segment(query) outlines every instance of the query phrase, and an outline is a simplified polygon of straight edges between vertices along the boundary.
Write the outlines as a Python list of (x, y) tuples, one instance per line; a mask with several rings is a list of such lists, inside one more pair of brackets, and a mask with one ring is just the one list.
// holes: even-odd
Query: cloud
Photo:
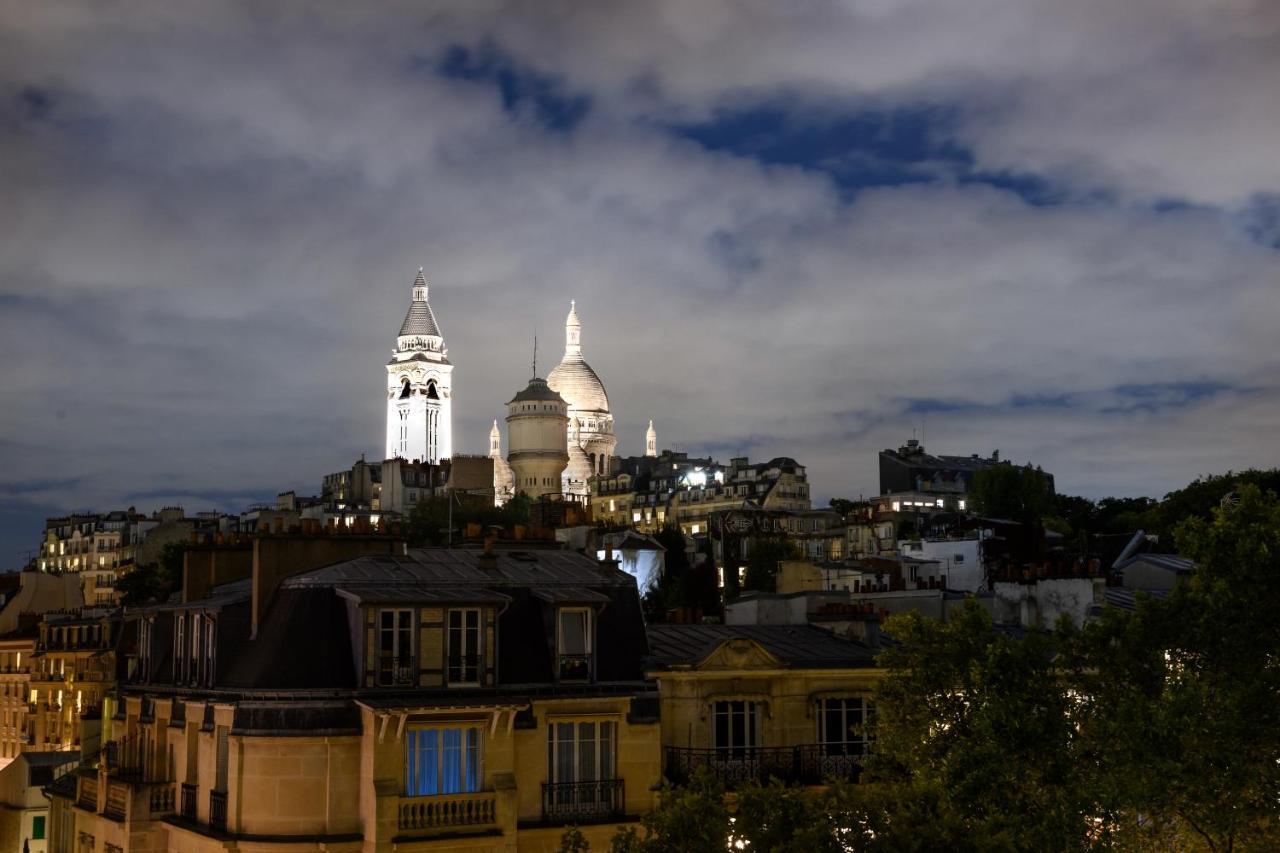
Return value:
[(424, 264), (455, 370), (457, 445), (481, 453), (490, 422), (525, 379), (534, 329), (544, 352), (556, 349), (569, 298), (577, 298), (587, 356), (609, 387), (624, 453), (639, 453), (650, 417), (663, 445), (716, 454), (791, 455), (808, 465), (819, 497), (874, 492), (876, 453), (923, 425), (936, 452), (990, 452), (1041, 463), (1067, 491), (1156, 495), (1206, 472), (1268, 463), (1265, 425), (1275, 426), (1279, 260), (1272, 234), (1278, 168), (1263, 143), (1280, 135), (1262, 82), (1276, 67), (1270, 12), (1244, 4), (1210, 16), (1190, 4), (1073, 5), (825, 4), (496, 4), (270, 7), (122, 2), (105, 11), (91, 4), (24, 5), (0, 35), (0, 360), (0, 448), (10, 505), (73, 507), (174, 503), (232, 508), (288, 488), (317, 491), (321, 475), (381, 449), (383, 368), (417, 267)]

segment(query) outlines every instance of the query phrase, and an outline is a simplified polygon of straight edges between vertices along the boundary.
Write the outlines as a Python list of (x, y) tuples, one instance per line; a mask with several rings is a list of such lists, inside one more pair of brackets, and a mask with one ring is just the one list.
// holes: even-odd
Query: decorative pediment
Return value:
[(697, 665), (697, 670), (776, 669), (782, 667), (782, 662), (754, 640), (743, 638), (731, 638), (724, 641)]

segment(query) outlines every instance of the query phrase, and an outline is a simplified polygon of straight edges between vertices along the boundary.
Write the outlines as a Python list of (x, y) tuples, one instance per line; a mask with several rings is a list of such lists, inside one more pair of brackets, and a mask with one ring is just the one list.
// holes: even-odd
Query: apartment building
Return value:
[(635, 580), (611, 562), (524, 543), (517, 549), (412, 549), (389, 537), (281, 535), (255, 538), (251, 558), (188, 561), (187, 581), (205, 574), (209, 592), (127, 614), (120, 641), (129, 652), (118, 695), (107, 702), (102, 758), (51, 788), (51, 852), (264, 849), (287, 851), (555, 850), (567, 825), (578, 825), (600, 849), (615, 830), (652, 808), (662, 765), (657, 695), (640, 665), (648, 648)]
[(819, 784), (833, 777), (856, 781), (874, 738), (872, 690), (883, 672), (875, 666), (875, 647), (840, 636), (817, 626), (776, 624), (726, 625), (650, 625), (649, 676), (659, 685), (665, 778), (676, 785), (701, 772), (710, 772), (730, 788), (748, 782), (765, 782), (771, 777), (793, 784)]

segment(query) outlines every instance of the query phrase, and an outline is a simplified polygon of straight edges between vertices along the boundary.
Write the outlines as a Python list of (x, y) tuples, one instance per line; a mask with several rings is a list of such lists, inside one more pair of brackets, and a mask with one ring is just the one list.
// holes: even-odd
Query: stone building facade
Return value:
[(120, 638), (132, 662), (106, 712), (107, 740), (100, 758), (51, 788), (51, 851), (185, 851), (240, 849), (295, 851), (555, 850), (567, 825), (578, 825), (602, 850), (618, 825), (628, 825), (653, 806), (661, 759), (657, 693), (644, 676), (645, 630), (634, 580), (611, 563), (556, 549), (408, 549), (388, 536), (285, 536), (256, 539), (251, 561), (239, 550), (207, 593), (129, 614)]

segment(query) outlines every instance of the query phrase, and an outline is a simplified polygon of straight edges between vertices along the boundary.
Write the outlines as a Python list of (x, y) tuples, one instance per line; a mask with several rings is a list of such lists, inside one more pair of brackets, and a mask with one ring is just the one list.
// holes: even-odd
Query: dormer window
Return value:
[(558, 674), (561, 680), (590, 680), (593, 671), (592, 660), (592, 635), (591, 612), (587, 607), (559, 608), (557, 622)]
[(475, 685), (480, 684), (481, 656), (480, 646), (481, 638), (481, 612), (478, 608), (449, 609), (447, 625), (447, 679), (450, 686)]
[(409, 609), (384, 609), (379, 611), (378, 669), (377, 682), (379, 686), (412, 686), (415, 682), (413, 636), (413, 611)]

